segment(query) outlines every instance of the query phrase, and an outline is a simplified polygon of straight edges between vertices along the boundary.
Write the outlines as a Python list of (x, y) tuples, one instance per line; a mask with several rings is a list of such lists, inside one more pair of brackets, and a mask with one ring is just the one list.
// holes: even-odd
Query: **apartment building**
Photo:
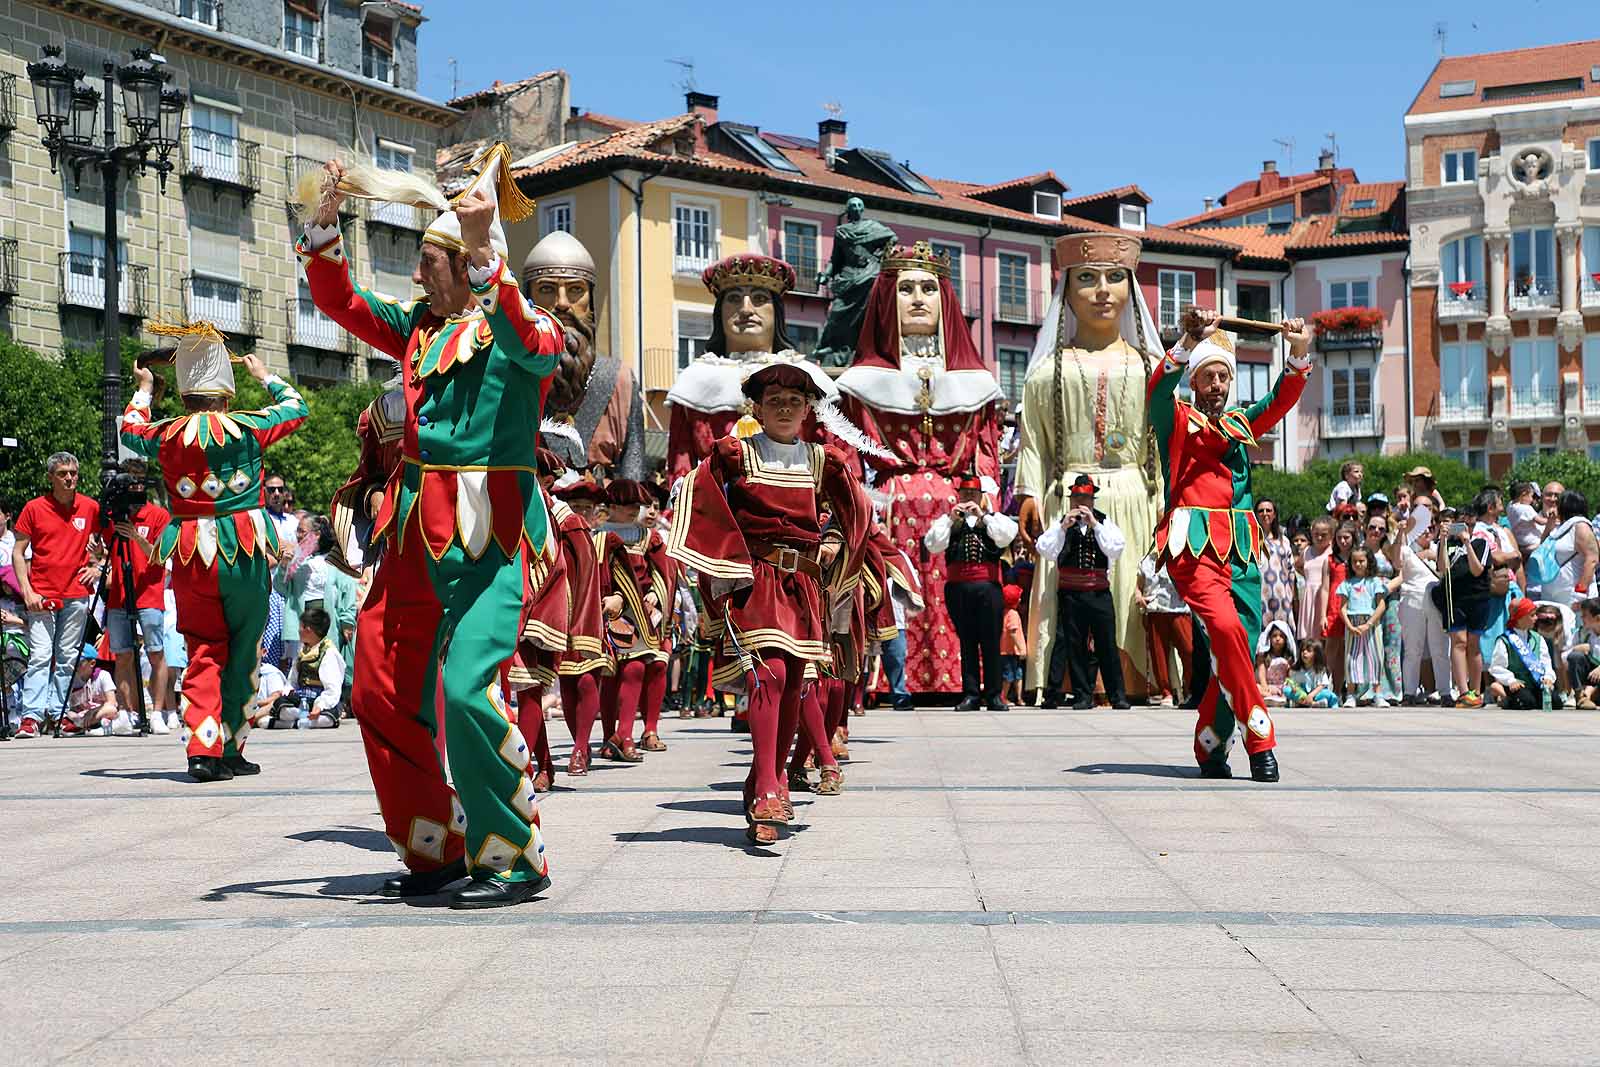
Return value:
[[(125, 63), (133, 47), (150, 47), (163, 56), (189, 101), (175, 169), (162, 189), (153, 174), (132, 178), (123, 185), (119, 227), (120, 311), (127, 332), (153, 319), (207, 318), (226, 331), (235, 350), (250, 350), (308, 385), (363, 378), (366, 352), (312, 307), (289, 244), (297, 228), (287, 202), (297, 176), (338, 153), (359, 150), (386, 166), (432, 172), (436, 150), (456, 112), (415, 92), (421, 8), (394, 0), (68, 0), (48, 4), (19, 0), (0, 9), (0, 313), (0, 330), (41, 351), (97, 342), (103, 325), (106, 248), (100, 175), (52, 174), (36, 121), (25, 67), (45, 45), (62, 46), (68, 63), (85, 71), (96, 87), (103, 62)], [(407, 294), (425, 219), (408, 207), (356, 205), (346, 220), (348, 248), (359, 279), (384, 291)]]
[(1412, 268), (1410, 282), (1414, 384), (1410, 418), (1426, 444), (1497, 477), (1528, 454), (1571, 449), (1600, 457), (1600, 45), (1600, 40), (1440, 59), (1404, 116)]

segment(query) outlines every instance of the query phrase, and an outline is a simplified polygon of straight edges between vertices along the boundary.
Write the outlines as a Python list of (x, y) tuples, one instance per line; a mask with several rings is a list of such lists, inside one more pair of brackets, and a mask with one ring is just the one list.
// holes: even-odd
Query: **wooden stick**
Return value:
[(1233, 316), (1219, 316), (1215, 321), (1218, 327), (1236, 331), (1241, 329), (1282, 333), (1284, 327), (1282, 323), (1276, 323), (1252, 320)]

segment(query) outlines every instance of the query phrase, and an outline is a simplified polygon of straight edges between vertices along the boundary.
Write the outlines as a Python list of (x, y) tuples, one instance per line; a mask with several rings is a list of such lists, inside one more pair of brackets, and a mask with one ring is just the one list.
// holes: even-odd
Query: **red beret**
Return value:
[(651, 496), (640, 482), (630, 479), (613, 479), (606, 488), (606, 503), (617, 506), (643, 506), (651, 501)]

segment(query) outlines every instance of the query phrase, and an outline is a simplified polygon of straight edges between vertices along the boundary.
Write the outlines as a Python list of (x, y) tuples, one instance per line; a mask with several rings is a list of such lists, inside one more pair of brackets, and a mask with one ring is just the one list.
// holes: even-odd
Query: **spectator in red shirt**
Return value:
[[(101, 527), (100, 536), (112, 554), (105, 589), (106, 626), (114, 662), (119, 708), (131, 717), (137, 705), (134, 686), (142, 684), (123, 588), (123, 556), (125, 552), (133, 574), (134, 600), (140, 637), (151, 667), (151, 693), (164, 694), (167, 669), (164, 656), (164, 564), (155, 559), (155, 547), (172, 516), (160, 506), (147, 501), (124, 522)], [(122, 470), (136, 478), (142, 489), (148, 470), (144, 459), (130, 458), (122, 463)], [(150, 714), (151, 731), (162, 735), (170, 731), (163, 716)]]
[(20, 701), (22, 718), (17, 737), (22, 739), (38, 736), (42, 724), (63, 709), (82, 646), (90, 591), (96, 566), (94, 541), (99, 511), (97, 501), (76, 492), (80, 465), (73, 454), (59, 451), (46, 460), (50, 492), (27, 502), (14, 525), (13, 570), (23, 597), (30, 653)]

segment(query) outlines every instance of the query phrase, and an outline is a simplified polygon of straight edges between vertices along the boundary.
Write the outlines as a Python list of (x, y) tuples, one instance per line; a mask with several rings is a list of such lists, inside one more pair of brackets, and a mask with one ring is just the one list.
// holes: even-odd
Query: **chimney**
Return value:
[(845, 121), (837, 118), (830, 118), (819, 121), (818, 127), (819, 154), (832, 168), (837, 153), (847, 147), (847, 125)]
[(718, 122), (718, 112), (719, 100), (718, 96), (691, 90), (685, 93), (686, 105), (686, 110), (700, 116), (704, 124), (708, 126), (713, 125)]
[(1280, 187), (1281, 178), (1277, 170), (1276, 160), (1267, 160), (1262, 162), (1262, 170), (1259, 178), (1257, 196), (1277, 191)]
[(1324, 149), (1319, 153), (1317, 171), (1322, 174), (1327, 174), (1333, 172), (1335, 163), (1334, 158), (1334, 153), (1329, 149)]
[(1203, 209), (1205, 212), (1209, 212), (1213, 210), (1215, 206), (1215, 198), (1208, 196), (1203, 198)]

